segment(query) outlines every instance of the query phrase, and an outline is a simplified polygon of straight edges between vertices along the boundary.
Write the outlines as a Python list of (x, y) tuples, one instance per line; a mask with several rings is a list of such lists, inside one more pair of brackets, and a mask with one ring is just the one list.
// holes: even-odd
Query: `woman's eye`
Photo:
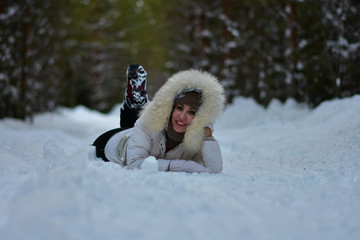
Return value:
[(193, 110), (190, 110), (189, 113), (191, 115), (195, 115), (197, 113)]
[(179, 104), (176, 108), (177, 110), (182, 111), (183, 109), (184, 108), (180, 105)]

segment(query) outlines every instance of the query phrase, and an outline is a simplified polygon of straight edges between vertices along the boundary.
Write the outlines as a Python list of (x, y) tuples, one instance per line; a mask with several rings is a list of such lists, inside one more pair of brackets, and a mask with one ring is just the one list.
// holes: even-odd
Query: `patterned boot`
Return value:
[(137, 64), (130, 64), (127, 69), (126, 75), (128, 84), (127, 83), (127, 88), (125, 94), (125, 101), (128, 106), (132, 109), (139, 109), (143, 106), (148, 102), (148, 95), (146, 91), (147, 72), (145, 70), (141, 65)]
[(140, 109), (148, 102), (148, 95), (146, 91), (147, 74), (145, 70), (141, 65), (135, 64), (130, 64), (127, 69), (126, 73), (127, 81), (127, 88), (125, 92), (125, 99), (121, 107), (120, 112), (120, 126), (123, 128), (129, 128), (133, 127), (135, 123), (139, 116)]

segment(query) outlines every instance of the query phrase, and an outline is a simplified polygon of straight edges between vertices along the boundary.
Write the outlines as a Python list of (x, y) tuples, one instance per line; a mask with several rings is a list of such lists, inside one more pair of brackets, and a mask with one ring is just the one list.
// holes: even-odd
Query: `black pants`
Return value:
[(92, 145), (96, 147), (96, 157), (101, 158), (106, 162), (110, 161), (106, 158), (104, 150), (107, 143), (111, 137), (115, 134), (119, 132), (133, 127), (135, 123), (138, 118), (138, 115), (140, 110), (136, 109), (132, 109), (130, 108), (125, 104), (123, 104), (123, 108), (120, 109), (121, 113), (120, 122), (121, 128), (116, 128), (108, 131), (102, 134), (96, 139)]
[(124, 102), (121, 109), (120, 110), (120, 126), (123, 128), (132, 128), (137, 120), (139, 115), (140, 109), (135, 109), (129, 108), (125, 102)]

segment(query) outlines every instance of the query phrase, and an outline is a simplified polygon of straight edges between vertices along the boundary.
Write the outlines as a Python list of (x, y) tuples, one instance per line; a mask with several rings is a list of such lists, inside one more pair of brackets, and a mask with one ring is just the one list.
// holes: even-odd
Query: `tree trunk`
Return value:
[(295, 75), (298, 61), (296, 54), (297, 54), (297, 36), (296, 15), (296, 2), (291, 1), (287, 3), (288, 14), (287, 25), (288, 32), (289, 31), (287, 36), (288, 40), (288, 46), (291, 50), (289, 58), (289, 71), (290, 75), (289, 92), (289, 96), (290, 96), (296, 100), (300, 101), (300, 97), (298, 93), (298, 81)]
[(222, 34), (221, 38), (222, 38), (221, 42), (222, 48), (220, 55), (221, 60), (220, 67), (220, 72), (225, 82), (226, 89), (226, 93), (227, 101), (231, 101), (234, 96), (233, 91), (235, 89), (231, 89), (234, 84), (235, 78), (236, 77), (232, 70), (232, 63), (230, 62), (233, 58), (233, 52), (232, 47), (228, 45), (233, 39), (232, 35), (228, 28), (229, 28), (228, 24), (231, 24), (233, 19), (233, 14), (234, 0), (222, 0), (222, 4), (223, 12), (225, 18), (222, 23), (222, 29), (221, 34)]
[(28, 60), (29, 56), (29, 53), (31, 49), (30, 43), (31, 23), (31, 12), (30, 10), (31, 6), (28, 0), (26, 4), (25, 15), (25, 20), (23, 24), (23, 48), (21, 72), (20, 95), (20, 102), (18, 106), (17, 105), (18, 110), (16, 114), (18, 118), (24, 119), (28, 114), (27, 113), (28, 110), (26, 108), (27, 103), (27, 99), (26, 101), (28, 87), (29, 69), (29, 64)]

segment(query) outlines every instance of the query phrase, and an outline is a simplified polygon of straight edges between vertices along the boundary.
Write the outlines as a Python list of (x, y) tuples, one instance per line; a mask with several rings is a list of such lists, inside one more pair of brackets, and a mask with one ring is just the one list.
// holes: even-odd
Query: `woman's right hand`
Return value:
[(206, 138), (213, 136), (212, 135), (212, 131), (209, 127), (205, 127), (205, 134)]

